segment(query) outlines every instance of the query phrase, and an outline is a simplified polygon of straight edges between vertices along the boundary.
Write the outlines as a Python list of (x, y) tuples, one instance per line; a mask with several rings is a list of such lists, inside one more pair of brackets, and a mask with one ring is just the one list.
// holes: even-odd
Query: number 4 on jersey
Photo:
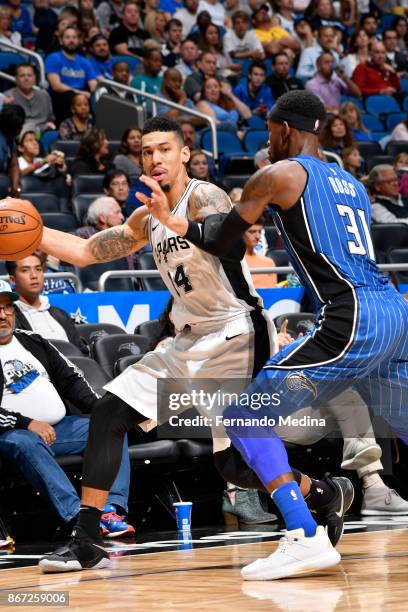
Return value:
[(188, 277), (185, 273), (185, 271), (183, 265), (179, 265), (176, 269), (174, 278), (174, 282), (177, 287), (183, 287), (185, 293), (187, 293), (193, 290), (193, 288)]

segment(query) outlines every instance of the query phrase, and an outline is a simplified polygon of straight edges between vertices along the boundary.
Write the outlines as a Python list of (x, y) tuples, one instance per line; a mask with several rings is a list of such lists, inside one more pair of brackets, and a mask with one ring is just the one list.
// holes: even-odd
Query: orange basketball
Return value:
[(9, 198), (0, 201), (0, 259), (7, 260), (18, 260), (30, 255), (39, 247), (42, 238), (43, 228), (43, 221), (38, 211), (29, 201), (25, 200)]

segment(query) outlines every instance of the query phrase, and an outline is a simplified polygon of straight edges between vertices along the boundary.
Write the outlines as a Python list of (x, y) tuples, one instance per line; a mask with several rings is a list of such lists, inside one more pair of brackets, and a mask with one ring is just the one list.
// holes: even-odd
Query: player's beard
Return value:
[(160, 185), (162, 190), (164, 193), (168, 193), (171, 189), (171, 185), (168, 183)]

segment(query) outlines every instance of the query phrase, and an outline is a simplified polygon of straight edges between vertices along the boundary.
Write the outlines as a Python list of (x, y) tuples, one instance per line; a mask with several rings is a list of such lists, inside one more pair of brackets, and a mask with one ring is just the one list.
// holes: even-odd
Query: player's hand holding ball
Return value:
[(159, 221), (164, 225), (166, 225), (168, 220), (171, 215), (171, 212), (167, 198), (157, 181), (145, 175), (142, 175), (139, 180), (150, 188), (152, 192), (150, 197), (140, 192), (136, 192), (136, 197), (148, 207), (150, 213)]
[(41, 216), (37, 210), (29, 201), (15, 198), (8, 197), (0, 201), (0, 259), (7, 260), (17, 260), (28, 256), (34, 252), (39, 246), (42, 240), (43, 228), (43, 222)]

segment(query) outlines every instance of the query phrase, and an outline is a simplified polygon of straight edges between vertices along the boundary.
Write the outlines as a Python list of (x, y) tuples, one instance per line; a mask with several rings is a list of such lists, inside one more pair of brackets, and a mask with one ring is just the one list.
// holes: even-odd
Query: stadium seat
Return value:
[(44, 153), (48, 153), (52, 148), (58, 148), (53, 146), (57, 138), (58, 140), (59, 134), (58, 130), (48, 130), (42, 134), (40, 141), (41, 146)]
[[(388, 252), (388, 259), (389, 263), (401, 263), (408, 264), (408, 248), (403, 248), (399, 249), (393, 249)], [(403, 271), (399, 272), (392, 272), (392, 274), (398, 284), (408, 284), (408, 271)], [(408, 240), (407, 245), (408, 247)], [(407, 235), (408, 238), (408, 232)]]
[(231, 155), (225, 156), (221, 159), (220, 170), (221, 175), (226, 174), (231, 176), (238, 175), (240, 176), (245, 175), (251, 175), (255, 170), (253, 154), (244, 154), (236, 155)]
[(406, 114), (399, 112), (401, 113), (392, 113), (386, 116), (386, 126), (388, 131), (390, 132), (401, 122), (406, 120)]
[(72, 209), (75, 216), (79, 224), (82, 225), (86, 224), (86, 217), (88, 209), (91, 203), (96, 199), (104, 195), (103, 193), (95, 194), (84, 193), (75, 195), (72, 199)]
[(245, 148), (249, 153), (254, 154), (259, 150), (261, 144), (268, 140), (268, 133), (264, 128), (260, 130), (251, 129), (246, 132), (243, 143), (244, 143)]
[(259, 116), (257, 115), (252, 115), (248, 120), (248, 126), (250, 129), (261, 130), (265, 130), (266, 126), (266, 121)]
[(118, 152), (121, 142), (117, 140), (110, 140), (109, 143), (109, 156), (113, 159)]
[(111, 380), (111, 379), (95, 360), (84, 356), (71, 356), (70, 361), (79, 368), (87, 381), (98, 395), (102, 395), (106, 392), (103, 389), (104, 385)]
[[(141, 287), (146, 291), (157, 290), (166, 290), (167, 288), (163, 281), (160, 277), (145, 277), (139, 279)], [(139, 255), (138, 260), (138, 269), (143, 270), (157, 270), (156, 264), (153, 255), (150, 251)]]
[(21, 182), (22, 192), (35, 193), (57, 193), (55, 186), (54, 180), (46, 180), (32, 175), (28, 175), (21, 178)]
[[(217, 135), (218, 151), (219, 155), (226, 155), (243, 153), (241, 142), (237, 136), (232, 132), (221, 130), (217, 131)], [(208, 151), (212, 151), (212, 138), (210, 129), (207, 129), (202, 132), (201, 139), (201, 148)]]
[(374, 115), (378, 116), (391, 113), (396, 113), (401, 112), (401, 108), (396, 99), (391, 96), (376, 95), (372, 95), (367, 97), (365, 103), (366, 111)]
[(146, 321), (138, 325), (135, 329), (135, 333), (139, 334), (149, 339), (150, 342), (157, 340), (163, 329), (163, 324), (157, 319)]
[(274, 249), (279, 236), (277, 228), (274, 226), (265, 226), (264, 228), (265, 236), (268, 246), (269, 249)]
[(404, 141), (390, 141), (386, 146), (386, 154), (390, 155), (394, 157), (400, 153), (408, 153), (408, 142)]
[(401, 78), (400, 80), (400, 84), (402, 91), (407, 92), (408, 92), (408, 79), (404, 78)]
[(149, 349), (149, 340), (141, 335), (135, 334), (112, 334), (98, 337), (94, 344), (94, 351), (95, 359), (109, 376), (114, 376), (114, 365), (121, 357), (130, 356), (138, 356), (143, 354)]
[(53, 144), (52, 148), (56, 150), (62, 151), (66, 157), (75, 157), (78, 151), (80, 142), (79, 140), (56, 140)]
[[(189, 463), (205, 459), (212, 459), (213, 453), (213, 443), (209, 440), (179, 439), (175, 442), (180, 450), (181, 458), (187, 459)], [(205, 429), (201, 428), (200, 431), (200, 435), (203, 435)], [(209, 437), (211, 436), (211, 432), (209, 430)]]
[(59, 202), (58, 198), (55, 194), (51, 193), (36, 193), (24, 192), (19, 196), (23, 199), (29, 200), (37, 209), (40, 213), (55, 212), (59, 212)]
[(81, 194), (86, 193), (103, 193), (103, 188), (102, 184), (103, 180), (103, 175), (79, 175), (74, 178), (72, 187), (73, 195)]
[(84, 356), (80, 349), (75, 345), (67, 341), (52, 339), (48, 341), (61, 353), (68, 358), (77, 356), (78, 357), (82, 357)]
[(180, 458), (180, 451), (176, 441), (160, 439), (151, 442), (136, 444), (129, 447), (129, 455), (132, 465), (136, 466), (141, 465), (158, 465), (162, 464), (166, 466), (169, 464), (173, 464), (178, 462)]
[(0, 175), (0, 198), (5, 198), (8, 194), (9, 182), (9, 178), (7, 175), (1, 174)]
[(408, 96), (406, 96), (403, 101), (402, 108), (405, 113), (408, 113)]
[[(104, 272), (119, 270), (129, 270), (128, 263), (124, 257), (111, 262), (89, 265), (83, 268), (79, 268), (75, 267), (75, 273), (79, 277), (84, 288), (93, 291), (97, 291), (100, 277)], [(108, 280), (106, 284), (106, 291), (134, 291), (134, 285), (133, 280), (130, 278), (119, 278)]]
[(86, 343), (89, 347), (92, 358), (93, 356), (93, 347), (96, 340), (101, 336), (116, 334), (121, 334), (125, 335), (127, 333), (120, 327), (112, 324), (106, 323), (96, 323), (94, 324), (83, 324), (78, 327), (78, 333), (80, 336)]
[(246, 182), (250, 177), (252, 173), (250, 174), (224, 175), (222, 178), (222, 182), (224, 189), (227, 193), (235, 187), (239, 187), (243, 188)]
[(382, 155), (382, 150), (380, 146), (377, 142), (367, 142), (363, 141), (356, 143), (360, 152), (361, 156), (367, 161), (372, 157), (376, 155)]
[(130, 355), (123, 357), (119, 358), (114, 364), (113, 368), (114, 376), (119, 376), (125, 369), (141, 360), (145, 353), (142, 353), (138, 355)]
[(396, 15), (393, 13), (386, 13), (381, 15), (380, 24), (380, 31), (382, 32), (386, 29), (392, 28)]
[(370, 131), (384, 131), (384, 126), (382, 122), (376, 115), (370, 114), (366, 114), (362, 115), (362, 121), (366, 129)]
[(269, 249), (267, 252), (267, 257), (272, 258), (276, 266), (289, 266), (290, 264), (289, 256), (286, 250), (284, 249)]
[(367, 170), (370, 171), (374, 166), (382, 164), (391, 164), (392, 166), (393, 160), (392, 156), (386, 155), (377, 155), (370, 158), (367, 163)]
[(407, 247), (408, 241), (408, 226), (401, 223), (390, 223), (388, 224), (373, 224), (371, 227), (371, 235), (377, 262), (380, 263), (384, 263), (387, 261), (388, 253), (394, 249), (402, 249)]
[(56, 229), (67, 232), (73, 232), (77, 227), (77, 223), (75, 218), (72, 214), (68, 213), (58, 212), (47, 212), (41, 214), (45, 226), (50, 227), (48, 228)]
[(362, 99), (360, 98), (356, 98), (352, 96), (348, 96), (344, 95), (340, 97), (340, 103), (342, 104), (345, 102), (353, 102), (362, 113), (364, 113), (364, 109)]
[(374, 141), (379, 143), (381, 147), (381, 143), (382, 139), (388, 136), (388, 134), (387, 132), (383, 130), (384, 131), (375, 131), (371, 132), (371, 135)]
[(276, 327), (278, 331), (286, 319), (288, 320), (287, 331), (296, 339), (300, 333), (306, 333), (313, 324), (316, 319), (316, 315), (312, 313), (304, 312), (300, 312), (298, 313), (294, 313), (282, 314), (275, 318), (274, 322)]
[(10, 67), (21, 64), (27, 61), (25, 58), (18, 54), (13, 52), (9, 52), (2, 50), (0, 54), (0, 69), (7, 72)]

